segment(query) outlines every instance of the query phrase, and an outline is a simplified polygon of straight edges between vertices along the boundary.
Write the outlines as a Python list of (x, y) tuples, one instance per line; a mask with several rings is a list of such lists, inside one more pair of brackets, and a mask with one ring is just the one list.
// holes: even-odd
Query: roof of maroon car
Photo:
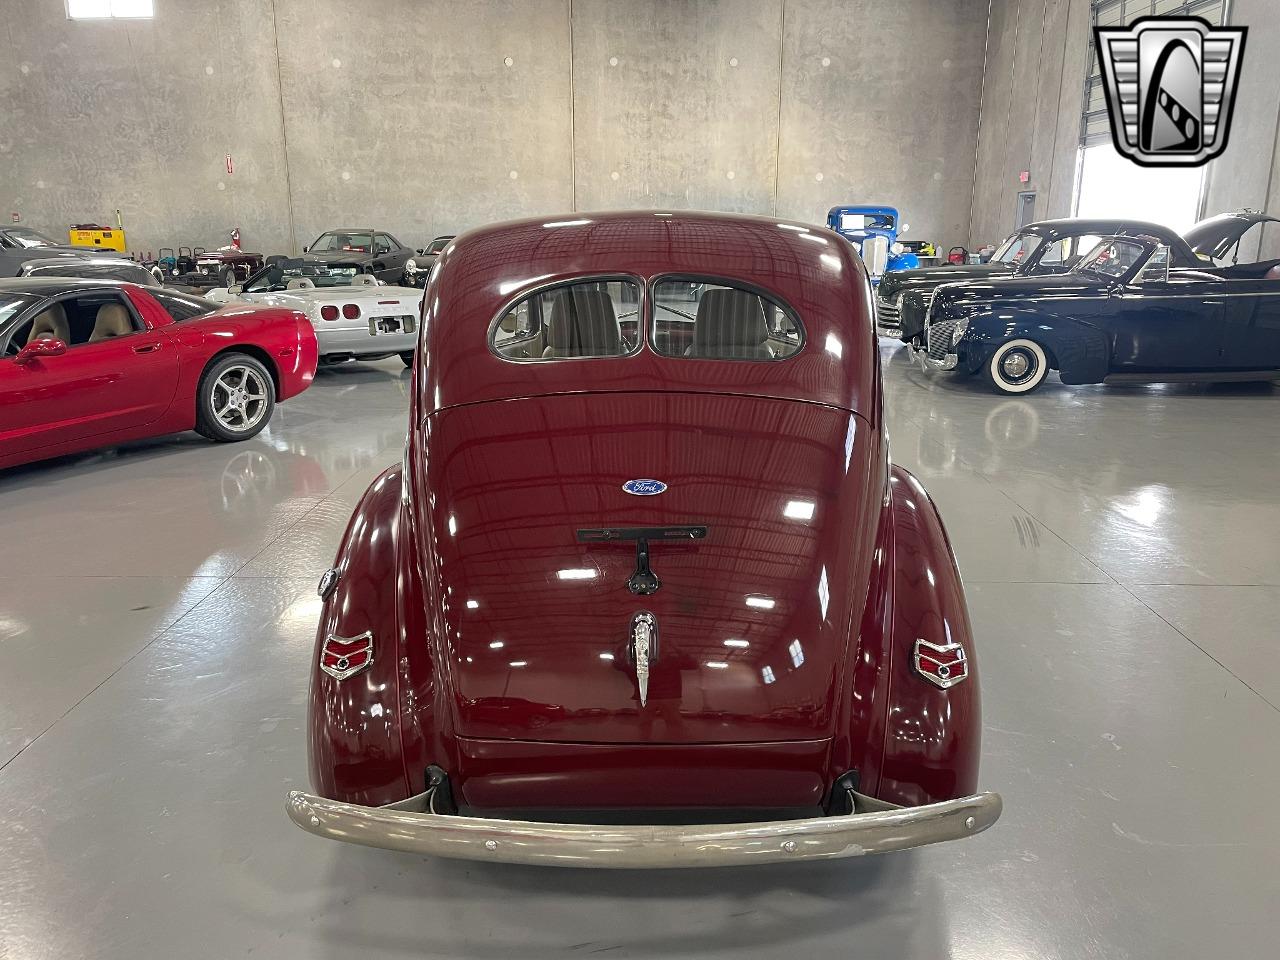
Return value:
[[(669, 390), (747, 394), (822, 402), (870, 414), (878, 405), (878, 352), (873, 331), (869, 284), (852, 244), (826, 228), (772, 218), (694, 212), (641, 211), (569, 214), (491, 225), (458, 236), (440, 257), (439, 266), (426, 293), (424, 317), (426, 361), (418, 388), (422, 412), (463, 403), (563, 392)], [(633, 356), (518, 362), (498, 357), (488, 348), (489, 325), (529, 291), (574, 278), (628, 274), (647, 282), (670, 273), (751, 284), (790, 306), (801, 319), (807, 341), (796, 357), (771, 361), (723, 360), (659, 356), (646, 346)]]

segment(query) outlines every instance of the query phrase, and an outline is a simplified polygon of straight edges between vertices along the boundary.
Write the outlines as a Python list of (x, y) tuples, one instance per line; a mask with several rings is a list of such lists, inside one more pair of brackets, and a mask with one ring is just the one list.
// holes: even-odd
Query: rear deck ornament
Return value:
[(646, 706), (647, 698), (650, 663), (656, 658), (657, 650), (658, 631), (656, 617), (648, 611), (640, 611), (633, 616), (631, 626), (630, 655), (635, 667), (638, 691), (641, 707)]
[(1143, 166), (1196, 166), (1222, 153), (1226, 146), (1247, 28), (1214, 28), (1205, 20), (1194, 17), (1141, 17), (1126, 28), (1095, 28), (1096, 46), (1116, 150)]

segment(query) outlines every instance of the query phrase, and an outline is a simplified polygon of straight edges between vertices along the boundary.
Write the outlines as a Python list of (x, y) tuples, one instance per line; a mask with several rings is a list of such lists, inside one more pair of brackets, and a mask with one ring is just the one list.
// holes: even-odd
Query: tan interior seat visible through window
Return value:
[(49, 338), (57, 339), (67, 343), (70, 337), (68, 321), (63, 307), (59, 304), (53, 304), (35, 317), (26, 342), (29, 343), (38, 339)]
[(292, 290), (297, 289), (310, 289), (315, 287), (314, 282), (308, 278), (291, 278), (286, 285), (286, 289)]
[(126, 336), (134, 332), (134, 328), (128, 312), (123, 305), (115, 303), (108, 303), (100, 307), (97, 312), (93, 329), (89, 339), (90, 343), (116, 337)]
[(547, 344), (542, 356), (565, 358), (619, 356), (626, 352), (622, 346), (620, 329), (612, 301), (606, 292), (579, 286), (556, 293), (545, 330)]
[(767, 343), (769, 333), (760, 297), (746, 290), (734, 289), (712, 289), (706, 291), (699, 302), (694, 327), (692, 343), (685, 356), (724, 359), (773, 359), (775, 355)]

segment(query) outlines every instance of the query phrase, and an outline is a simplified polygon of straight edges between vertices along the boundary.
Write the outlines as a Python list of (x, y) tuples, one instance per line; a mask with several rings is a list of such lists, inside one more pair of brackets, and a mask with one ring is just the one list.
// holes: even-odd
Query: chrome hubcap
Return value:
[(1030, 365), (1028, 359), (1024, 355), (1015, 353), (1010, 355), (1003, 360), (1004, 372), (1012, 378), (1019, 378), (1025, 375)]
[(216, 417), (225, 428), (237, 432), (244, 432), (258, 425), (267, 410), (267, 385), (259, 372), (246, 366), (237, 365), (228, 368), (215, 380), (212, 390), (212, 406)]

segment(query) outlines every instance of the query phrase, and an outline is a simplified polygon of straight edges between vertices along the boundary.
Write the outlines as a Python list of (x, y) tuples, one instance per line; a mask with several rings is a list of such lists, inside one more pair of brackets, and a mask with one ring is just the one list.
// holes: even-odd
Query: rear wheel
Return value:
[(249, 439), (261, 431), (269, 421), (275, 405), (274, 382), (266, 367), (258, 360), (246, 354), (231, 353), (222, 356), (208, 366), (201, 377), (196, 400), (197, 406), (196, 431), (209, 439), (221, 442), (231, 442)]
[(1008, 395), (1018, 395), (1032, 392), (1041, 385), (1049, 371), (1049, 362), (1044, 348), (1034, 341), (1027, 339), (1014, 339), (999, 345), (992, 354), (985, 367), (986, 379), (996, 392)]
[(406, 351), (399, 354), (402, 361), (406, 367), (412, 368), (414, 363), (415, 351)]

